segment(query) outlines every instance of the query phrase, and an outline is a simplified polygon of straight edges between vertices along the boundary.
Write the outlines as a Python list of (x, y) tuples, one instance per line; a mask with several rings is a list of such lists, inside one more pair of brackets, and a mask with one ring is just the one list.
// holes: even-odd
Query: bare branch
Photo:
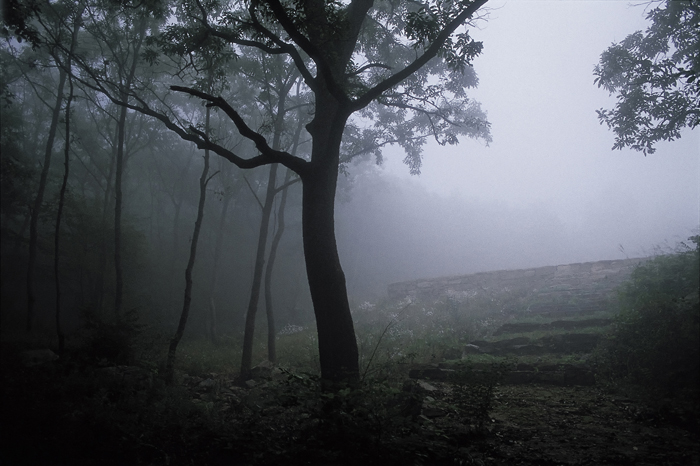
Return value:
[[(269, 146), (265, 137), (248, 126), (240, 115), (221, 97), (216, 97), (195, 89), (179, 86), (171, 86), (171, 89), (177, 92), (182, 92), (200, 98), (209, 102), (208, 106), (214, 106), (219, 108), (224, 111), (234, 123), (241, 135), (251, 140), (255, 145), (261, 155), (252, 159), (261, 158), (267, 161), (262, 164), (279, 163), (289, 168), (302, 176), (308, 162), (298, 157), (292, 155), (284, 151), (274, 150)], [(247, 168), (240, 165), (236, 163), (240, 168)], [(204, 138), (200, 135), (200, 139), (208, 140)]]
[(264, 210), (264, 207), (262, 203), (253, 188), (245, 175), (243, 175), (243, 178), (245, 182), (249, 188), (252, 194), (256, 200), (261, 210)]

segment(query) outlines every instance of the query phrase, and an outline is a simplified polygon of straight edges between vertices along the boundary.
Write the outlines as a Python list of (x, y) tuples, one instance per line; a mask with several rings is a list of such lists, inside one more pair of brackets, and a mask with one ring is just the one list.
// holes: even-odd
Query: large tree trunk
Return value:
[(355, 382), (359, 380), (358, 350), (347, 293), (345, 276), (341, 266), (336, 243), (334, 215), (341, 139), (347, 117), (342, 114), (336, 101), (328, 94), (318, 93), (314, 120), (306, 127), (313, 138), (311, 161), (313, 167), (303, 175), (302, 226), (306, 268), (317, 325), (321, 374), (323, 379), (334, 383)]
[(347, 294), (345, 277), (339, 259), (334, 229), (334, 212), (335, 180), (337, 176), (337, 167), (331, 167), (335, 174), (317, 174), (313, 178), (304, 180), (303, 189), (303, 207), (302, 222), (306, 269), (317, 325), (320, 364), (322, 378), (334, 382), (353, 382), (359, 379), (358, 351)]
[(27, 312), (26, 331), (31, 332), (33, 326), (35, 301), (34, 286), (34, 275), (38, 244), (38, 220), (43, 202), (56, 132), (59, 120), (60, 110), (67, 73), (61, 68), (59, 68), (59, 82), (46, 145), (43, 164), (37, 193), (31, 213), (30, 222), (29, 254), (27, 274)]

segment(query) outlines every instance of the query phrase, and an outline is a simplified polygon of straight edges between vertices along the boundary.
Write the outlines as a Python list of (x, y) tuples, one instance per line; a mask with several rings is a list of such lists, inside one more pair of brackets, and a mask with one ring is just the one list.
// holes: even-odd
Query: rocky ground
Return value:
[[(495, 404), (489, 413), (490, 423), (485, 442), (490, 447), (481, 458), (486, 464), (540, 465), (700, 465), (700, 441), (697, 418), (670, 402), (665, 408), (652, 410), (643, 403), (596, 384), (594, 367), (588, 361), (600, 337), (599, 329), (612, 323), (608, 318), (593, 319), (559, 319), (548, 322), (513, 322), (502, 325), (488, 341), (473, 342), (466, 346), (462, 360), (457, 363), (451, 361), (431, 367), (421, 366), (411, 372), (411, 377), (431, 379), (435, 395), (441, 391), (449, 393), (451, 387), (436, 380), (447, 380), (451, 369), (484, 355), (502, 356), (507, 362), (505, 376), (495, 391)], [(481, 370), (487, 365), (482, 362), (469, 362), (470, 367)], [(530, 337), (529, 332), (540, 332)], [(542, 331), (553, 333), (542, 335)]]
[[(507, 323), (495, 333), (498, 338), (466, 345), (463, 358), (438, 364), (413, 366), (409, 372), (412, 382), (404, 384), (404, 390), (418, 392), (420, 398), (411, 447), (440, 453), (432, 456), (404, 458), (396, 464), (593, 465), (700, 465), (700, 441), (697, 419), (671, 403), (663, 410), (653, 410), (640, 401), (596, 384), (594, 369), (589, 362), (590, 355), (600, 335), (596, 330), (611, 323), (606, 319), (568, 321), (559, 319), (555, 321), (536, 324)], [(483, 362), (483, 355), (502, 357), (503, 377), (493, 392), (494, 400), (484, 424), (472, 424), (460, 407), (453, 376), (466, 368), (473, 374), (487, 373), (494, 362)], [(251, 396), (260, 396), (260, 388), (239, 388), (230, 381), (217, 380), (215, 373), (210, 379), (190, 378), (185, 380), (195, 399), (210, 400), (215, 387), (227, 410)], [(543, 329), (554, 330), (555, 334), (524, 336), (528, 331), (540, 333)], [(248, 385), (265, 384), (264, 377)], [(263, 366), (259, 375), (270, 375)]]
[(180, 375), (176, 391), (166, 395), (151, 371), (127, 366), (106, 367), (68, 376), (59, 361), (46, 352), (25, 355), (26, 373), (16, 367), (3, 373), (2, 428), (11, 434), (0, 438), (0, 464), (39, 464), (252, 465), (301, 464), (354, 465), (659, 465), (700, 466), (700, 433), (698, 419), (673, 401), (652, 409), (633, 394), (614, 391), (597, 380), (591, 354), (609, 320), (559, 316), (535, 322), (507, 322), (487, 340), (472, 342), (439, 364), (406, 366), (403, 386), (377, 385), (358, 394), (322, 395), (312, 380), (263, 363), (254, 370), (254, 378), (242, 383), (229, 374)]

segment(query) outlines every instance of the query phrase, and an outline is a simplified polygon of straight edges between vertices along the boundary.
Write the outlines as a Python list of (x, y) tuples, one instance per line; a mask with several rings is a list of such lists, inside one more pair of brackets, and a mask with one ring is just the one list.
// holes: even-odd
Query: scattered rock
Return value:
[(429, 419), (433, 419), (443, 417), (448, 413), (444, 410), (436, 407), (430, 406), (424, 406), (421, 412), (422, 416), (424, 416)]
[(251, 378), (256, 379), (268, 379), (272, 378), (273, 372), (276, 366), (272, 362), (265, 360), (252, 368), (250, 374)]
[(115, 379), (128, 384), (137, 390), (145, 390), (153, 386), (153, 375), (149, 370), (134, 366), (110, 366), (108, 367), (100, 368), (96, 370), (97, 374), (111, 377)]
[(474, 354), (480, 354), (484, 352), (480, 349), (480, 347), (474, 344), (468, 344), (464, 346), (462, 354), (462, 358), (464, 358), (469, 355)]
[(419, 380), (418, 379), (417, 384), (421, 389), (430, 392), (439, 390), (436, 387), (423, 380)]
[(49, 349), (37, 349), (35, 350), (25, 350), (20, 353), (20, 357), (22, 364), (26, 367), (31, 367), (54, 361), (59, 359), (58, 355)]
[(216, 385), (216, 381), (210, 378), (209, 378), (202, 381), (198, 384), (198, 387), (204, 389), (209, 390), (215, 387)]
[(409, 371), (409, 377), (415, 379), (447, 380), (450, 375), (455, 373), (455, 371), (450, 369), (443, 369), (435, 366), (429, 365), (425, 365), (423, 366), (416, 366)]

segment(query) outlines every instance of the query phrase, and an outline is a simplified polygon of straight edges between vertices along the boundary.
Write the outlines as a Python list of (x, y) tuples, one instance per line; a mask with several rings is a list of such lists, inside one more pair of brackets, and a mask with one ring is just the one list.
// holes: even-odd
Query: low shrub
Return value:
[(700, 302), (698, 294), (700, 279), (700, 235), (689, 238), (694, 247), (682, 242), (673, 254), (661, 255), (637, 267), (626, 284), (622, 286), (619, 294), (620, 312), (607, 339), (598, 355), (602, 374), (612, 381), (632, 383), (655, 397), (695, 397), (700, 386)]

